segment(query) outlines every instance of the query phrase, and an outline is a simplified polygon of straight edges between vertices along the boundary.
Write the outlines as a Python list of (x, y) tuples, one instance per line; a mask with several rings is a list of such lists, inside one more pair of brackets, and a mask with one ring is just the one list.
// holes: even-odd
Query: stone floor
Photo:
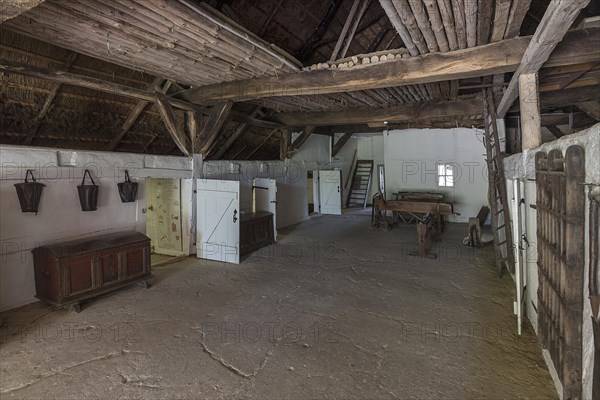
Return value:
[(365, 399), (551, 399), (557, 397), (530, 325), (522, 337), (515, 336), (515, 319), (512, 313), (512, 280), (508, 277), (496, 279), (491, 248), (473, 250), (462, 246), (465, 226), (450, 225), (435, 249), (438, 259), (419, 259), (407, 255), (415, 246), (415, 227), (401, 227), (390, 232), (370, 230), (368, 216), (347, 215), (316, 218), (284, 231), (279, 243), (246, 259), (240, 266), (190, 259), (155, 269), (149, 290), (136, 287), (85, 303), (81, 314), (53, 310), (39, 303), (4, 313), (0, 351), (0, 399), (68, 398), (73, 399), (161, 398), (218, 399), (303, 399), (324, 398)]

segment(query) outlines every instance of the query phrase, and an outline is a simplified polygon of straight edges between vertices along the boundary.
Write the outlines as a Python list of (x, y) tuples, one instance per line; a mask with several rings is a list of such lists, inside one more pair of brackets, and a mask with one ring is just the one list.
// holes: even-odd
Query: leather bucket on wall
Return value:
[(118, 188), (122, 203), (130, 203), (136, 201), (138, 186), (138, 182), (131, 182), (129, 174), (127, 170), (125, 172), (125, 182), (118, 183)]
[[(38, 208), (43, 188), (45, 185), (41, 183), (37, 183), (33, 175), (32, 170), (27, 170), (25, 180), (25, 182), (16, 184), (15, 185), (22, 212), (33, 212), (38, 213)], [(31, 175), (32, 182), (28, 182), (28, 176)]]
[[(95, 185), (94, 181), (89, 171), (90, 170), (85, 170), (81, 185), (78, 186), (79, 199), (81, 205), (82, 211), (95, 211), (97, 208), (98, 192), (99, 186)], [(85, 182), (86, 175), (89, 176), (92, 183), (91, 185), (86, 185)]]

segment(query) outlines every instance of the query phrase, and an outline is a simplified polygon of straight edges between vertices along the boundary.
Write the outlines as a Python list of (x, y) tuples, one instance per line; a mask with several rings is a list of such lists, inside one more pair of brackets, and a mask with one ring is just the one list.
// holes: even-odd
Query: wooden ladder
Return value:
[(357, 160), (352, 181), (352, 185), (350, 189), (346, 206), (349, 207), (354, 207), (359, 206), (363, 208), (366, 208), (371, 187), (372, 176), (374, 163), (373, 160)]
[(486, 159), (488, 167), (489, 186), (488, 187), (488, 195), (491, 211), (491, 217), (493, 234), (496, 251), (496, 261), (498, 276), (502, 277), (503, 267), (505, 266), (511, 274), (514, 274), (514, 260), (513, 245), (511, 223), (505, 176), (503, 165), (503, 158), (496, 119), (496, 112), (493, 94), (492, 90), (487, 89), (483, 91), (484, 93), (484, 123), (485, 129), (484, 142), (486, 150)]

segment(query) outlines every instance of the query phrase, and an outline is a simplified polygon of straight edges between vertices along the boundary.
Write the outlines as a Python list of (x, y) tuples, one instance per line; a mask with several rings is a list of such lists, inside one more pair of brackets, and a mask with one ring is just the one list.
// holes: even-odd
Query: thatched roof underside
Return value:
[[(345, 55), (334, 63), (328, 62), (355, 2), (349, 0), (307, 1), (277, 0), (256, 2), (249, 0), (174, 1), (110, 0), (47, 0), (28, 11), (11, 14), (0, 28), (0, 59), (98, 79), (149, 92), (166, 87), (166, 94), (171, 95), (195, 87), (264, 76), (298, 73), (302, 70), (347, 68), (348, 63), (361, 63), (363, 54), (408, 58), (416, 55), (409, 52), (378, 1), (372, 0), (366, 8)], [(182, 154), (166, 127), (155, 104), (150, 101), (130, 127), (125, 124), (140, 103), (138, 99), (11, 73), (0, 74), (0, 143), (80, 149), (178, 155)], [(235, 103), (232, 110), (237, 114), (270, 121), (281, 121), (278, 116), (308, 112), (329, 112), (353, 110), (375, 110), (450, 101), (467, 101), (481, 91), (482, 78), (449, 81), (331, 94), (266, 97)], [(225, 122), (205, 157), (224, 159), (274, 159), (280, 156), (281, 129), (247, 125), (238, 118), (229, 117)], [(418, 53), (450, 51), (534, 33), (548, 5), (545, 0), (532, 0), (519, 28), (505, 30), (506, 20), (490, 20), (489, 27), (477, 26), (478, 41), (471, 44), (434, 39), (422, 44)], [(459, 117), (442, 116), (393, 124), (394, 128), (481, 126), (483, 117), (480, 112)], [(539, 79), (542, 90), (564, 89), (563, 84), (574, 70), (555, 69), (543, 70)], [(318, 126), (314, 133), (326, 134), (382, 130), (382, 124), (364, 124), (343, 126)], [(566, 89), (600, 83), (600, 65), (578, 66), (581, 75)], [(176, 124), (182, 132), (187, 132), (185, 111), (175, 109)], [(547, 110), (584, 113), (554, 102)], [(598, 13), (598, 6), (592, 2), (578, 20)], [(207, 125), (208, 113), (198, 114), (200, 132)], [(518, 0), (494, 0), (491, 9), (498, 3), (515, 4)], [(587, 115), (582, 116), (581, 125), (592, 123)], [(212, 17), (224, 22), (223, 26), (216, 24)], [(504, 82), (512, 75), (506, 74)], [(403, 16), (416, 19), (415, 15)]]

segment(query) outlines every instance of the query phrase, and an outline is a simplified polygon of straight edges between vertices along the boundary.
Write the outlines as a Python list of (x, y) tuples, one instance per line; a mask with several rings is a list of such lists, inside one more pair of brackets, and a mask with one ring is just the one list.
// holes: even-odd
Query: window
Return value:
[(447, 164), (438, 165), (438, 187), (454, 187), (454, 166)]

